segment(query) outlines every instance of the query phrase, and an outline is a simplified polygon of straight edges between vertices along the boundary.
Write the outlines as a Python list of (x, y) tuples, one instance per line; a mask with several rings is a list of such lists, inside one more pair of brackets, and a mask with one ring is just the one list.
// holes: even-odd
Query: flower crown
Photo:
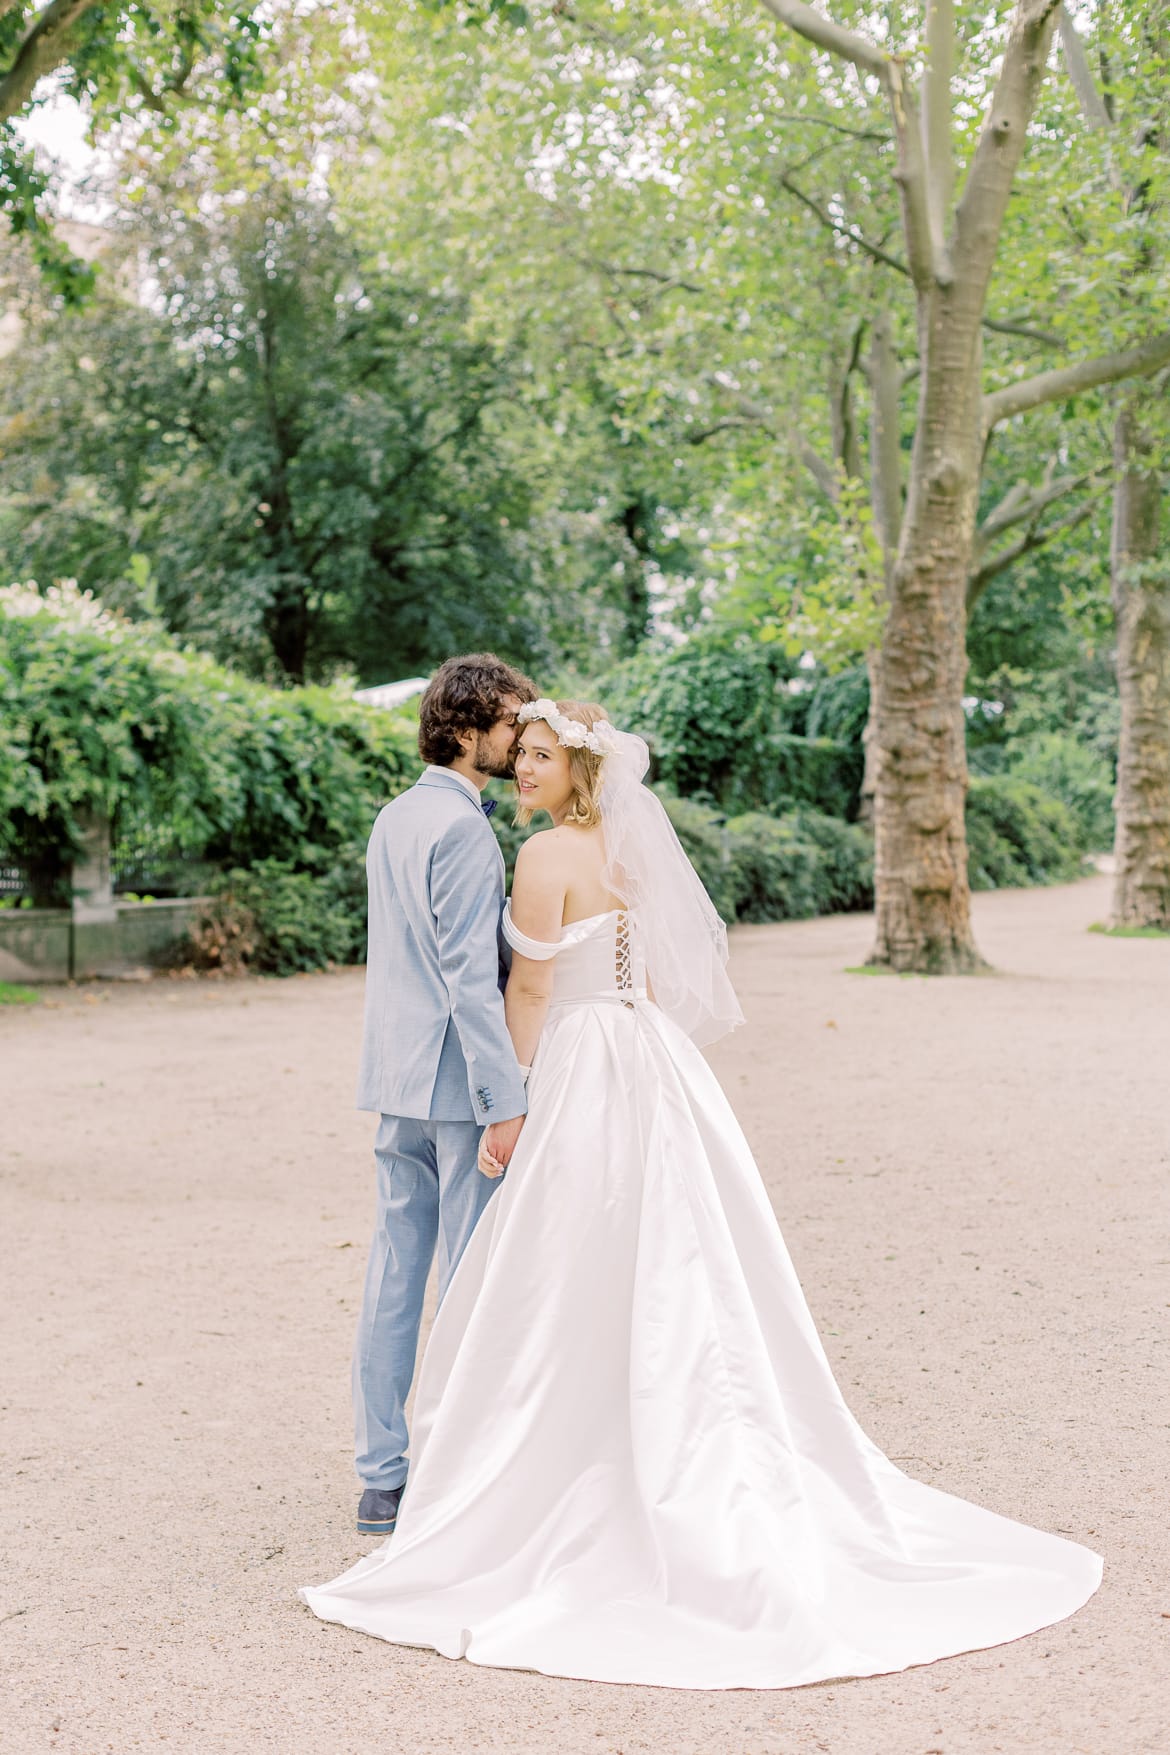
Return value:
[(595, 755), (601, 757), (613, 752), (617, 748), (615, 727), (603, 719), (592, 729), (560, 712), (554, 700), (542, 698), (522, 706), (517, 715), (517, 723), (522, 724), (537, 720), (545, 721), (554, 732), (559, 745), (571, 749), (585, 748)]

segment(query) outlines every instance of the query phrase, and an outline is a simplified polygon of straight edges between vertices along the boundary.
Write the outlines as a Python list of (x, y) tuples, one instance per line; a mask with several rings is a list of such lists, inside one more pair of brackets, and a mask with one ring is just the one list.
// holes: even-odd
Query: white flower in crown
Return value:
[(600, 721), (592, 731), (578, 721), (560, 712), (555, 702), (547, 697), (521, 706), (516, 719), (521, 725), (538, 719), (547, 723), (562, 747), (573, 749), (587, 748), (594, 754), (600, 756), (610, 753), (617, 747), (616, 733), (609, 721)]

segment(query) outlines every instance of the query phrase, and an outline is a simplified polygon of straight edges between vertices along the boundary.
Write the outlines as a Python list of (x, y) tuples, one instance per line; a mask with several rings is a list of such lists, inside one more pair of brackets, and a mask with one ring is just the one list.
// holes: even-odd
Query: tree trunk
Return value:
[[(891, 591), (902, 526), (901, 443), (899, 410), (900, 372), (893, 345), (891, 320), (888, 311), (881, 311), (873, 322), (870, 349), (865, 368), (870, 390), (870, 498), (875, 527), (881, 545), (887, 597)], [(865, 654), (871, 699), (863, 738), (864, 766), (858, 818), (868, 826), (874, 823), (878, 765), (878, 738), (875, 707), (880, 696), (881, 653), (873, 647)]]
[(265, 619), (265, 626), (272, 649), (286, 679), (296, 685), (303, 685), (306, 679), (310, 626), (309, 608), (304, 588), (299, 580), (283, 585), (268, 609)]
[(858, 821), (871, 828), (875, 819), (878, 765), (878, 737), (876, 719), (876, 706), (880, 693), (880, 676), (881, 654), (876, 648), (870, 648), (866, 654), (866, 665), (869, 684), (869, 708), (862, 737), (863, 755), (863, 772), (859, 798)]
[(981, 450), (980, 291), (958, 284), (933, 288), (919, 300), (923, 365), (908, 494), (879, 663), (874, 670), (875, 827), (877, 930), (871, 964), (926, 973), (962, 973), (983, 966), (971, 930), (965, 823), (967, 772), (962, 696), (966, 670), (966, 593), (974, 533)]
[(1116, 821), (1113, 923), (1118, 926), (1151, 926), (1170, 930), (1170, 568), (1159, 564), (1162, 487), (1154, 445), (1141, 423), (1141, 398), (1133, 397), (1118, 416), (1115, 428), (1115, 486), (1111, 561), (1121, 725), (1115, 805)]
[(649, 633), (651, 618), (651, 605), (647, 574), (653, 558), (649, 524), (656, 508), (643, 495), (622, 508), (618, 521), (636, 558), (625, 566), (623, 571), (622, 634), (622, 655), (632, 655), (637, 652)]

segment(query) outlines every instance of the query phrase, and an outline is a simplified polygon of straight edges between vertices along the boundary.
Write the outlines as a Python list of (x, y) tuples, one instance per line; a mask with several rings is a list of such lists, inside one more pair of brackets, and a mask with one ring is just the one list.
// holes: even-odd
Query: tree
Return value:
[[(1165, 557), (1164, 505), (1170, 437), (1165, 416), (1165, 383), (1160, 391), (1144, 385), (1124, 396), (1115, 418), (1112, 583), (1121, 720), (1116, 797), (1115, 880), (1112, 914), (1115, 925), (1170, 929), (1170, 570)], [(1066, 14), (1061, 21), (1062, 41), (1087, 125), (1111, 141), (1106, 181), (1120, 213), (1151, 222), (1166, 199), (1155, 183), (1150, 162), (1163, 154), (1170, 135), (1167, 80), (1170, 75), (1170, 13), (1164, 5), (1150, 8), (1137, 33), (1143, 52), (1136, 76), (1123, 85), (1118, 79), (1117, 28), (1097, 46), (1104, 85), (1099, 88), (1077, 31)], [(1146, 223), (1142, 251), (1147, 270), (1166, 258), (1166, 245), (1154, 225)], [(1133, 32), (1123, 23), (1122, 37)]]
[(200, 228), (188, 219), (156, 267), (168, 317), (105, 300), (81, 317), (53, 317), (22, 352), (8, 386), (9, 439), (3, 547), (12, 572), (47, 579), (67, 573), (115, 605), (162, 612), (171, 627), (254, 670), (299, 682), (349, 664), (374, 680), (419, 669), (452, 645), (482, 643), (490, 628), (529, 658), (539, 649), (525, 592), (533, 573), (523, 548), (531, 495), (492, 422), (496, 403), (507, 404), (511, 363), (462, 339), (459, 302), (366, 274), (319, 205), (285, 203), (274, 193), (259, 214), (246, 209), (226, 225)]
[(50, 183), (21, 139), (16, 122), (47, 97), (52, 74), (58, 76), (56, 89), (89, 102), (103, 122), (152, 116), (166, 126), (177, 103), (193, 98), (216, 109), (241, 101), (259, 85), (263, 9), (252, 0), (185, 0), (185, 4), (142, 4), (135, 0), (0, 0), (0, 211), (6, 215), (13, 233), (27, 238), (40, 269), (67, 303), (77, 303), (92, 291), (94, 272), (71, 253), (55, 232), (45, 203)]
[(982, 451), (999, 425), (1032, 409), (1126, 377), (1151, 374), (1170, 359), (1170, 331), (1156, 332), (1120, 348), (990, 389), (983, 386), (982, 329), (1012, 191), (1047, 69), (1059, 8), (1056, 0), (1019, 0), (1010, 17), (999, 70), (956, 200), (956, 135), (962, 135), (952, 91), (958, 38), (951, 0), (926, 0), (917, 78), (905, 58), (795, 0), (761, 0), (785, 27), (881, 89), (896, 145), (904, 261), (914, 288), (920, 351), (916, 425), (904, 506), (890, 574), (889, 603), (875, 679), (877, 934), (872, 961), (901, 969), (964, 971), (980, 964), (970, 925), (964, 822), (966, 764), (962, 707), (966, 602), (971, 575)]
[[(1139, 232), (1100, 197), (1101, 150), (1082, 138), (1070, 84), (1047, 77), (1058, 6), (1051, 0), (958, 13), (949, 3), (887, 7), (879, 27), (866, 7), (842, 0), (834, 20), (796, 0), (693, 10), (647, 0), (620, 12), (582, 0), (572, 8), (530, 6), (512, 48), (500, 7), (440, 11), (442, 55), (462, 31), (467, 103), (453, 102), (465, 161), (513, 164), (524, 181), (526, 238), (541, 240), (531, 197), (540, 194), (564, 256), (609, 267), (614, 305), (638, 274), (671, 288), (634, 332), (627, 372), (685, 385), (698, 431), (719, 433), (741, 463), (750, 428), (802, 459), (841, 510), (842, 542), (866, 560), (876, 537), (888, 583), (882, 642), (874, 663), (872, 742), (878, 841), (878, 962), (942, 971), (979, 965), (969, 920), (963, 816), (966, 775), (962, 703), (967, 613), (994, 577), (1090, 515), (1106, 455), (1077, 456), (1065, 440), (992, 495), (986, 466), (1004, 437), (1037, 409), (1069, 408), (1106, 384), (1155, 372), (1170, 356), (1165, 300), (1142, 261)], [(513, 129), (495, 155), (482, 122), (484, 89), (499, 97)], [(744, 319), (744, 342), (718, 332), (718, 312)], [(870, 509), (843, 484), (870, 474)], [(1124, 46), (1127, 72), (1144, 51), (1135, 39)], [(740, 569), (776, 570), (742, 552)], [(787, 27), (779, 37), (759, 28), (765, 16)], [(494, 86), (482, 66), (494, 56), (501, 68)], [(648, 247), (637, 261), (628, 246), (634, 235)], [(762, 527), (743, 521), (744, 548)]]

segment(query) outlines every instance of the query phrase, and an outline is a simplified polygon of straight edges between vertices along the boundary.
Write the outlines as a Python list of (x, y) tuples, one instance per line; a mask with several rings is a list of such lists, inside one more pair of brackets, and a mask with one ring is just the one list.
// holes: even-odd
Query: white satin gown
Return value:
[(906, 1477), (859, 1429), (833, 1378), (755, 1164), (720, 1086), (696, 1047), (636, 986), (623, 914), (607, 913), (567, 926), (556, 946), (528, 940), (504, 917), (509, 941), (527, 957), (557, 956), (552, 1001), (529, 1084), (529, 1116), (505, 1179), (477, 1227), (439, 1311), (420, 1372), (410, 1471), (395, 1535), (334, 1581), (299, 1593), (317, 1615), (386, 1640), (494, 1666), (600, 1681), (691, 1688), (775, 1688), (887, 1672), (1018, 1638), (1071, 1615), (1098, 1587), (1102, 1562), (1089, 1549), (1007, 1519)]

